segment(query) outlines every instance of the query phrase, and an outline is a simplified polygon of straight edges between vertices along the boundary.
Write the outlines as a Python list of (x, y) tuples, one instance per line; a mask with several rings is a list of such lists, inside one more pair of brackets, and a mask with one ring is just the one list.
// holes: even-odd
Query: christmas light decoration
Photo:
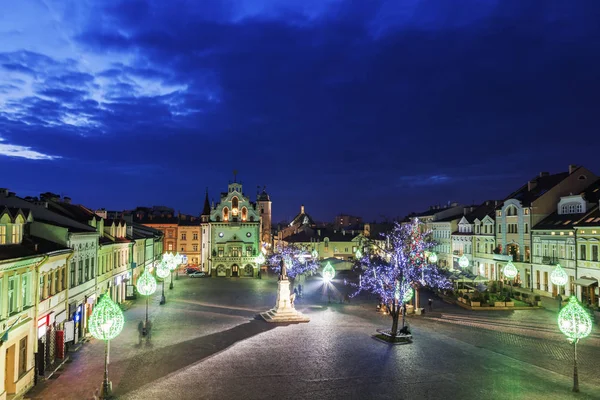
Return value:
[(438, 257), (436, 253), (434, 252), (433, 252), (429, 255), (429, 259), (428, 257), (430, 263), (434, 264), (438, 261)]
[(362, 251), (361, 253), (360, 249), (357, 249), (355, 253), (356, 260), (357, 259), (359, 259), (359, 261), (362, 257)]
[(156, 274), (159, 278), (164, 279), (169, 276), (170, 272), (170, 271), (166, 264), (162, 260), (158, 265), (156, 269)]
[(154, 277), (148, 272), (147, 268), (138, 279), (137, 284), (137, 289), (140, 294), (145, 296), (149, 296), (155, 292), (157, 287), (157, 283)]
[(309, 274), (317, 270), (319, 266), (318, 257), (314, 256), (317, 251), (313, 251), (313, 257), (307, 259), (305, 251), (298, 247), (290, 244), (291, 245), (278, 246), (271, 255), (267, 258), (266, 262), (274, 272), (279, 273), (280, 271), (280, 263), (283, 258), (284, 261), (288, 277), (292, 279), (301, 274)]
[(311, 254), (314, 260), (318, 259), (319, 255), (316, 249), (313, 249), (313, 250)]
[(551, 281), (554, 285), (561, 286), (565, 285), (568, 281), (568, 276), (566, 272), (561, 266), (560, 264), (557, 264), (555, 269), (552, 272), (550, 277)]
[(255, 262), (258, 264), (263, 264), (266, 260), (263, 254), (262, 253), (258, 253), (260, 254), (255, 258)]
[(509, 279), (513, 279), (517, 276), (518, 272), (517, 268), (516, 268), (512, 262), (513, 261), (509, 261), (504, 268), (503, 271), (504, 276), (508, 278)]
[(461, 268), (467, 268), (469, 265), (469, 261), (466, 255), (462, 255), (459, 259), (458, 263)]
[(330, 282), (334, 279), (335, 275), (335, 270), (333, 266), (328, 262), (327, 263), (324, 269), (322, 275), (325, 282)]
[(117, 304), (111, 300), (107, 294), (104, 294), (98, 303), (94, 308), (88, 323), (90, 332), (95, 338), (105, 341), (113, 339), (122, 331), (124, 324), (124, 317), (123, 313)]
[(589, 314), (581, 305), (575, 296), (571, 296), (568, 303), (560, 312), (558, 316), (558, 324), (561, 331), (567, 338), (572, 343), (586, 337), (591, 333), (592, 327), (592, 320)]

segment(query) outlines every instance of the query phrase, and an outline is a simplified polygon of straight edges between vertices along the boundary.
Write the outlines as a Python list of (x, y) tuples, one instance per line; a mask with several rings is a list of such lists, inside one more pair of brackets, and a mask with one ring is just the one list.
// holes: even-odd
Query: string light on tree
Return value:
[(592, 320), (588, 312), (584, 309), (575, 296), (571, 296), (567, 305), (559, 312), (558, 319), (559, 328), (566, 337), (569, 342), (574, 344), (574, 357), (573, 392), (579, 392), (579, 387), (577, 365), (577, 345), (578, 341), (590, 335), (592, 328)]
[(557, 264), (555, 269), (552, 272), (550, 278), (552, 283), (557, 286), (561, 286), (565, 285), (568, 281), (568, 276), (566, 272), (561, 266), (560, 264)]
[(465, 254), (464, 255), (460, 257), (458, 263), (461, 268), (467, 268), (469, 265), (469, 261)]

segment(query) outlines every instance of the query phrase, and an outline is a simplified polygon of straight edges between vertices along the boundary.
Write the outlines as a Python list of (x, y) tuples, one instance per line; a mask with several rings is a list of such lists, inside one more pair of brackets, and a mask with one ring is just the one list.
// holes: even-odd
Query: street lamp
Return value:
[(95, 338), (105, 341), (104, 375), (101, 393), (101, 399), (107, 399), (111, 397), (112, 388), (112, 384), (108, 379), (109, 347), (110, 340), (115, 338), (122, 331), (124, 324), (124, 317), (123, 313), (117, 304), (113, 302), (108, 294), (104, 294), (94, 309), (89, 320), (89, 326), (90, 332)]
[[(512, 280), (517, 276), (518, 272), (517, 268), (516, 268), (512, 262), (513, 261), (509, 261), (506, 265), (503, 270), (503, 274), (510, 280)], [(513, 286), (511, 282), (511, 284), (511, 296), (512, 298), (512, 294)]]
[(170, 271), (166, 264), (162, 261), (158, 264), (156, 271), (156, 275), (162, 280), (162, 291), (161, 296), (160, 305), (165, 305), (166, 301), (164, 290), (165, 278), (170, 275)]
[[(560, 264), (557, 264), (555, 269), (552, 272), (550, 278), (553, 285), (560, 287), (565, 285), (568, 281), (568, 276), (564, 269), (562, 268)], [(562, 297), (559, 291), (558, 298), (559, 303), (558, 308), (560, 311), (562, 304)]]
[(592, 322), (591, 318), (585, 309), (581, 305), (575, 296), (571, 296), (568, 303), (560, 312), (558, 316), (558, 324), (561, 331), (567, 338), (568, 341), (574, 344), (574, 359), (573, 392), (579, 392), (579, 387), (577, 365), (577, 342), (581, 339), (587, 337), (591, 332), (592, 326)]
[(146, 336), (147, 330), (148, 320), (148, 316), (149, 296), (156, 291), (157, 283), (154, 277), (150, 274), (147, 268), (142, 275), (138, 278), (137, 285), (137, 289), (140, 294), (146, 297), (146, 308), (145, 321), (143, 330), (142, 334)]

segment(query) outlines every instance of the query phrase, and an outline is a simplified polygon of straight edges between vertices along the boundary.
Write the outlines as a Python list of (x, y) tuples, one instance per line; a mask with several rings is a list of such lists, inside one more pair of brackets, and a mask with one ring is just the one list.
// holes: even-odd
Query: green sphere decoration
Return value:
[(503, 271), (504, 276), (508, 278), (508, 279), (512, 279), (516, 277), (518, 273), (517, 269), (512, 262), (510, 260), (504, 268)]
[(405, 291), (403, 297), (403, 302), (406, 303), (410, 302), (413, 297), (414, 293), (414, 289), (409, 285), (408, 286), (407, 284), (408, 288), (405, 288)]
[(438, 257), (436, 253), (434, 252), (432, 252), (429, 256), (428, 260), (429, 260), (430, 263), (434, 264), (438, 261)]
[(115, 338), (122, 331), (124, 324), (124, 317), (123, 313), (117, 304), (113, 302), (108, 294), (104, 294), (94, 309), (89, 320), (89, 328), (90, 332), (95, 338), (106, 341)]
[(359, 259), (359, 261), (362, 257), (362, 251), (361, 253), (360, 249), (357, 249), (355, 253), (356, 260), (357, 259)]
[(552, 283), (557, 286), (561, 286), (565, 285), (568, 281), (568, 276), (566, 272), (561, 266), (560, 264), (557, 264), (555, 269), (552, 271), (551, 276), (550, 278)]
[(138, 279), (137, 284), (137, 289), (140, 294), (145, 296), (149, 296), (155, 292), (157, 287), (157, 283), (154, 277), (150, 274), (147, 268), (143, 273)]
[(317, 259), (319, 255), (316, 249), (313, 249), (313, 250), (311, 254), (313, 258), (313, 259)]
[(255, 258), (255, 262), (258, 264), (262, 264), (265, 263), (266, 260), (263, 254), (262, 253), (258, 253), (260, 254)]
[(459, 266), (464, 269), (465, 267), (466, 269), (469, 265), (469, 261), (465, 254), (462, 256), (461, 256), (458, 262)]
[(170, 272), (170, 271), (166, 264), (162, 260), (158, 265), (156, 269), (156, 274), (159, 278), (164, 279), (169, 276)]
[(322, 277), (323, 275), (323, 279), (327, 282), (331, 282), (334, 278), (335, 276), (335, 270), (333, 266), (328, 262), (323, 270)]
[(591, 333), (592, 327), (592, 321), (590, 316), (586, 310), (581, 305), (575, 296), (571, 296), (567, 305), (559, 311), (558, 320), (559, 328), (571, 343), (586, 337)]

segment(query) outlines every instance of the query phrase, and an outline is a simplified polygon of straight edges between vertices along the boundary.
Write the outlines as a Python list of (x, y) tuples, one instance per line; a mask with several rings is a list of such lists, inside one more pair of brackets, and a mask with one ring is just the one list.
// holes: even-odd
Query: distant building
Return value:
[(362, 219), (361, 217), (353, 216), (345, 214), (340, 214), (335, 217), (334, 225), (337, 229), (338, 228), (359, 227), (362, 223)]

